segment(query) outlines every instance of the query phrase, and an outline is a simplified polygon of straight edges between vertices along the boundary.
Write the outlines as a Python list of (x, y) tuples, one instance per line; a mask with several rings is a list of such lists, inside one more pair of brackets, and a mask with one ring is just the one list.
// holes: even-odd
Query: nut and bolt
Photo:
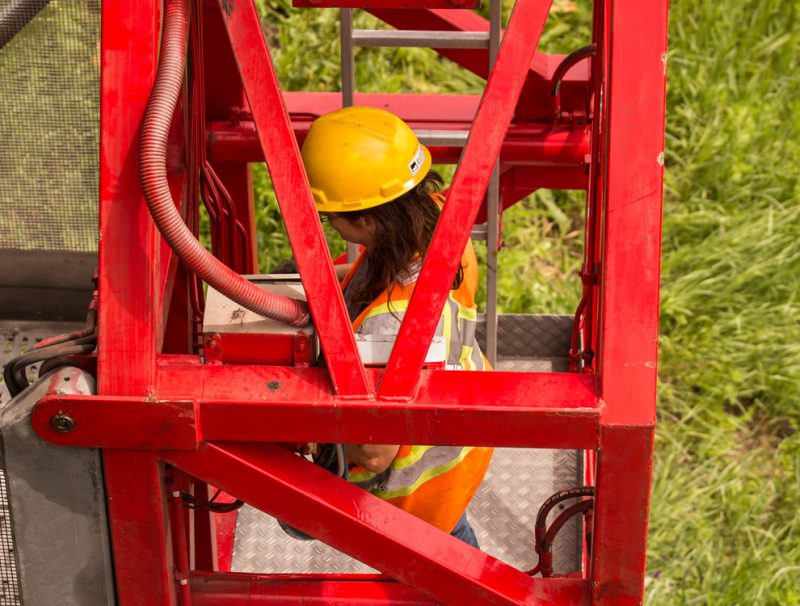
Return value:
[(76, 424), (73, 418), (63, 411), (52, 416), (50, 420), (50, 424), (53, 430), (59, 433), (69, 433), (73, 431)]

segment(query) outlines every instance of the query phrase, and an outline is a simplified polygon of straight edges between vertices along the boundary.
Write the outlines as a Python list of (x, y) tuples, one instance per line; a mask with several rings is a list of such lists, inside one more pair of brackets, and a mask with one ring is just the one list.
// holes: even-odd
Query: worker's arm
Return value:
[(351, 263), (345, 263), (339, 264), (334, 265), (336, 273), (337, 279), (340, 281), (345, 277), (351, 268), (353, 264)]
[(374, 473), (380, 473), (386, 470), (394, 459), (399, 450), (399, 445), (356, 444), (346, 444), (345, 446), (348, 462), (353, 463)]

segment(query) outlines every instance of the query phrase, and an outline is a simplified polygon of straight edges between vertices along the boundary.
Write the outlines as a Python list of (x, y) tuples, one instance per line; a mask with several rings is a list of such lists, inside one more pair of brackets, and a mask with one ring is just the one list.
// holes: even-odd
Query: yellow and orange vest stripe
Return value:
[[(357, 466), (351, 470), (350, 481), (379, 497), (447, 532), (451, 531), (464, 512), (488, 469), (493, 449), (481, 447), (439, 446), (417, 446), (403, 445), (386, 471), (376, 474)], [(474, 298), (478, 282), (477, 260), (470, 241), (462, 257), (464, 278), (458, 289), (451, 290), (441, 315), (436, 334), (446, 338), (446, 368), (490, 371), (489, 365), (482, 354), (476, 340), (477, 309)], [(355, 331), (362, 334), (397, 334), (418, 276), (421, 260), (410, 265), (405, 279), (380, 295), (356, 317), (352, 324)], [(342, 286), (347, 300), (347, 288), (365, 260), (363, 251), (343, 281)]]

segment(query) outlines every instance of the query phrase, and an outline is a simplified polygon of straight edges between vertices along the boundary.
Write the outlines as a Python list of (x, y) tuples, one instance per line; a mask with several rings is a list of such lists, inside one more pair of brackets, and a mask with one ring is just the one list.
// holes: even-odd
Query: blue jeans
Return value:
[(480, 549), (476, 536), (467, 518), (466, 511), (456, 524), (456, 525), (450, 534), (455, 537), (476, 548)]

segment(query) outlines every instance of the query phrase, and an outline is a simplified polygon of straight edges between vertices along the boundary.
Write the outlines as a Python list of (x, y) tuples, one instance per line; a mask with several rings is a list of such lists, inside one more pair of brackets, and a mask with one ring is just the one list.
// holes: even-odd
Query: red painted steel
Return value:
[(170, 463), (225, 490), (241, 499), (400, 581), (413, 586), (424, 594), (451, 604), (534, 604), (536, 599), (532, 580), (527, 575), (472, 547), (278, 446), (228, 443), (206, 445), (197, 452), (162, 452), (162, 457)]
[(204, 346), (205, 360), (207, 364), (248, 364), (310, 366), (312, 362), (314, 343), (303, 331), (292, 334), (213, 333), (205, 335)]
[[(228, 513), (217, 513), (213, 514), (213, 518), (216, 529), (217, 551), (217, 570), (226, 572), (231, 570), (235, 540), (236, 527), (238, 512), (232, 512)], [(226, 502), (232, 501), (231, 497), (224, 492), (218, 497)]]
[[(343, 401), (331, 394), (324, 369), (307, 368), (192, 365), (176, 365), (164, 370), (159, 381), (161, 401), (116, 397), (51, 396), (42, 400), (33, 413), (33, 427), (45, 439), (62, 445), (139, 448), (196, 448), (202, 440), (215, 441), (339, 442), (352, 443), (434, 443), (548, 447), (555, 448), (595, 448), (598, 414), (594, 376), (570, 373), (493, 373), (489, 381), (480, 373), (436, 370), (424, 370), (418, 395), (411, 403), (375, 402), (367, 399)], [(66, 434), (54, 431), (49, 420), (55, 413), (68, 413), (75, 421), (75, 430)], [(113, 419), (136, 417), (138, 427), (133, 431), (123, 427), (115, 429)], [(188, 393), (197, 401), (194, 409), (185, 401)], [(375, 378), (381, 373), (370, 371)]]
[[(249, 3), (220, 1), (224, 14), (203, 1), (207, 94), (205, 101), (212, 158), (235, 194), (237, 215), (252, 213), (248, 161), (266, 157), (326, 354), (327, 368), (206, 364), (190, 355), (159, 355), (162, 341), (174, 352), (184, 349), (187, 295), (168, 252), (147, 215), (136, 171), (137, 132), (154, 77), (160, 31), (160, 2), (103, 3), (100, 194), (100, 322), (97, 397), (48, 397), (34, 411), (33, 426), (45, 439), (62, 444), (103, 447), (118, 603), (169, 606), (176, 604), (173, 553), (186, 554), (185, 534), (169, 528), (161, 457), (382, 570), (406, 584), (372, 576), (192, 575), (193, 604), (427, 603), (430, 597), (447, 603), (638, 604), (642, 602), (655, 402), (666, 25), (666, 1), (597, 0), (592, 42), (598, 45), (593, 79), (585, 62), (566, 74), (561, 107), (570, 111), (595, 100), (588, 128), (572, 125), (541, 133), (552, 107), (545, 97), (561, 57), (534, 52), (549, 1), (519, 0), (488, 89), (479, 107), (474, 96), (359, 95), (356, 101), (393, 110), (419, 129), (473, 129), (389, 369), (364, 369), (360, 362), (296, 148), (312, 118), (342, 105), (339, 93), (288, 93), (286, 112), (255, 11)], [(586, 188), (592, 192), (588, 243), (600, 268), (598, 285), (590, 287), (584, 324), (597, 356), (597, 374), (458, 373), (419, 368), (433, 320), (422, 319), (428, 308), (439, 308), (479, 204), (497, 154), (503, 163), (501, 187), (504, 208), (537, 187)], [(588, 579), (530, 579), (275, 446), (246, 441), (484, 444), (597, 450), (593, 549)], [(372, 12), (401, 29), (487, 29), (486, 21), (470, 11), (372, 8)], [(210, 520), (196, 520), (196, 564), (209, 568), (213, 558)], [(441, 53), (486, 76), (487, 51), (449, 49)], [(220, 536), (217, 567), (229, 569), (233, 529), (229, 522)], [(77, 423), (70, 434), (56, 434), (49, 423), (56, 412), (69, 413)], [(456, 161), (458, 148), (432, 148), (438, 161)], [(169, 185), (178, 200), (182, 175), (177, 171)], [(237, 344), (235, 356), (247, 355), (248, 344)], [(254, 104), (246, 103), (238, 70)], [(382, 380), (380, 400), (370, 390)], [(182, 132), (176, 119), (172, 136)], [(254, 125), (260, 125), (257, 150)]]
[(597, 456), (597, 482), (594, 517), (593, 538), (594, 547), (591, 557), (592, 603), (604, 606), (627, 606), (642, 605), (644, 597), (644, 577), (646, 562), (646, 548), (653, 452), (654, 427), (642, 427), (602, 426), (600, 432), (600, 446)]
[[(667, 2), (642, 3), (631, 0), (616, 0), (603, 18), (607, 25), (605, 51), (610, 68), (605, 84), (605, 113), (601, 117), (605, 134), (602, 152), (602, 188), (605, 220), (602, 246), (598, 362), (604, 407), (601, 422), (592, 567), (593, 603), (621, 605), (642, 604), (656, 399), (659, 288), (667, 35)], [(648, 36), (638, 34), (646, 25)], [(635, 82), (626, 75), (637, 74)]]
[(130, 155), (138, 146), (138, 131), (155, 77), (160, 11), (156, 3), (136, 3), (136, 6), (103, 6), (103, 26), (101, 42), (100, 160), (99, 261), (100, 304), (98, 310), (99, 324), (103, 327), (98, 336), (99, 390), (103, 393), (148, 393), (153, 389), (157, 335), (160, 331), (160, 301), (152, 298), (161, 274), (160, 239), (148, 215), (139, 181), (137, 162)]
[[(214, 51), (203, 53), (204, 81), (214, 83), (204, 88), (205, 116), (208, 122), (228, 119), (232, 107), (240, 107), (246, 104), (246, 99), (233, 55), (227, 40), (227, 35), (221, 14), (216, 5), (208, 2), (199, 2), (202, 6), (202, 31), (204, 47)], [(241, 267), (233, 268), (243, 273), (256, 273), (258, 269), (257, 239), (251, 167), (240, 162), (217, 162), (214, 158), (210, 158), (212, 167), (230, 194), (234, 204), (236, 215), (250, 239), (250, 253)]]
[(172, 606), (177, 604), (173, 576), (172, 541), (164, 491), (165, 483), (163, 469), (154, 451), (106, 450), (103, 454), (103, 460), (111, 545), (113, 551), (115, 587), (117, 600), (121, 606)]
[[(220, 570), (219, 562), (220, 558), (219, 541), (220, 530), (217, 523), (216, 515), (204, 508), (190, 510), (191, 543), (190, 548), (190, 570), (215, 571)], [(193, 480), (191, 488), (192, 494), (199, 495), (206, 500), (210, 498), (213, 488), (198, 480)], [(222, 570), (230, 570), (229, 567)]]
[(511, 14), (505, 35), (470, 132), (470, 136), (457, 169), (438, 225), (422, 267), (420, 275), (379, 390), (380, 398), (409, 398), (415, 388), (426, 350), (433, 336), (438, 315), (429, 311), (443, 308), (450, 283), (459, 263), (500, 149), (502, 139), (507, 129), (527, 71), (534, 54), (550, 8), (551, 1), (519, 0)]
[(290, 241), (298, 266), (334, 388), (339, 394), (347, 396), (363, 396), (371, 393), (350, 326), (344, 302), (314, 205), (300, 155), (283, 102), (279, 86), (255, 7), (252, 3), (237, 3), (236, 10), (227, 11), (226, 2), (221, 0), (220, 5), (224, 14), (229, 37), (256, 126)]
[[(261, 604), (287, 606), (330, 606), (389, 604), (396, 606), (414, 606), (440, 603), (425, 596), (411, 587), (378, 575), (270, 575), (236, 574), (219, 575), (195, 574), (191, 579), (193, 606), (256, 606)], [(537, 606), (583, 606), (589, 604), (589, 591), (586, 582), (580, 579), (532, 579)]]
[[(66, 445), (75, 444), (74, 440), (89, 440), (94, 447), (114, 449), (157, 449), (171, 445), (175, 448), (196, 449), (202, 438), (199, 431), (194, 404), (186, 401), (158, 402), (147, 396), (128, 397), (124, 396), (100, 396), (80, 402), (55, 401), (44, 398), (32, 413), (32, 424), (44, 433), (51, 442)], [(59, 433), (51, 427), (51, 417), (60, 412), (69, 415), (76, 421), (74, 430), (69, 433)]]
[(478, 8), (481, 0), (357, 0), (293, 0), (292, 5), (298, 8), (364, 8), (377, 5), (386, 8), (411, 9), (421, 8), (466, 9)]
[[(604, 180), (605, 189), (603, 271), (605, 278), (601, 286), (601, 321), (602, 341), (600, 371), (603, 396), (607, 405), (604, 424), (646, 425), (655, 423), (655, 402), (658, 326), (664, 136), (666, 57), (667, 47), (667, 5), (661, 2), (643, 4), (634, 0), (616, 0), (610, 19), (609, 61), (615, 66), (608, 80)], [(642, 24), (648, 24), (648, 37), (636, 34)], [(635, 81), (625, 74), (637, 74)]]
[[(431, 9), (416, 9), (398, 10), (372, 6), (369, 10), (373, 15), (398, 29), (436, 31), (462, 31), (485, 32), (489, 30), (489, 21), (472, 11), (454, 11)], [(549, 105), (542, 102), (550, 96), (552, 77), (565, 55), (553, 55), (537, 52), (533, 59), (515, 113), (516, 117), (525, 120), (548, 120), (550, 115)], [(584, 107), (590, 91), (589, 77), (590, 71), (586, 63), (577, 66), (565, 76), (561, 90), (562, 106), (566, 111)], [(484, 49), (437, 49), (438, 53), (486, 80), (489, 73), (488, 51)]]
[[(501, 160), (504, 164), (523, 165), (582, 165), (589, 150), (587, 133), (581, 130), (557, 130), (549, 133), (547, 127), (523, 124), (515, 124), (510, 126), (501, 148)], [(215, 158), (241, 162), (253, 162), (262, 161), (264, 157), (260, 147), (255, 127), (251, 122), (232, 123), (227, 121), (209, 124), (209, 145), (211, 153)], [(469, 129), (472, 117), (465, 116), (463, 120), (452, 119), (446, 122), (410, 122), (411, 128), (463, 132)], [(460, 147), (445, 147), (431, 146), (434, 163), (453, 164), (458, 162), (462, 151)], [(297, 115), (291, 124), (298, 142), (302, 145), (312, 121)], [(429, 94), (419, 99), (408, 99), (409, 103), (424, 103)], [(371, 105), (366, 99), (357, 99), (356, 103)], [(386, 104), (376, 100), (378, 104), (373, 106), (381, 107)], [(403, 103), (400, 99), (394, 103)]]
[[(160, 4), (155, 2), (115, 3), (102, 4), (100, 134), (100, 197), (99, 288), (98, 391), (105, 394), (147, 396), (154, 390), (155, 357), (161, 337), (161, 295), (166, 267), (163, 257), (164, 246), (151, 221), (144, 202), (134, 150), (138, 149), (138, 130), (155, 76), (159, 37)], [(103, 456), (117, 599), (121, 605), (175, 605), (170, 543), (163, 496), (161, 468), (153, 452), (108, 451)], [(118, 419), (117, 424), (131, 423), (129, 419)]]

